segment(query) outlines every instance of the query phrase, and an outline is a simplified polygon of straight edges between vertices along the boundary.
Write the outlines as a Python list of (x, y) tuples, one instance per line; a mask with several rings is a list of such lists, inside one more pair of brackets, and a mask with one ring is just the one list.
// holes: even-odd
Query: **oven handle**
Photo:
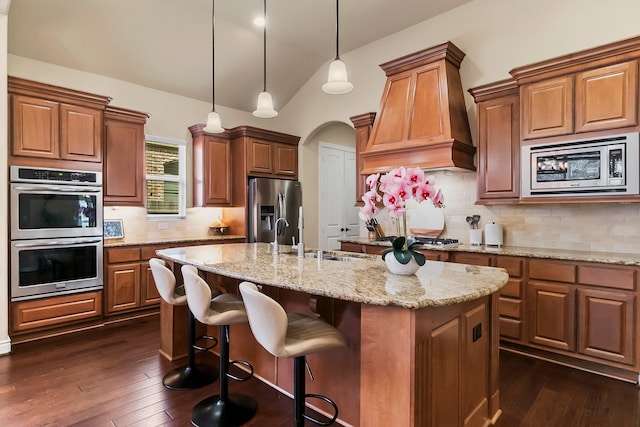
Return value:
[(60, 186), (40, 185), (37, 186), (15, 186), (14, 189), (21, 191), (34, 191), (36, 192), (45, 190), (61, 192), (67, 193), (65, 192), (75, 193), (79, 192), (88, 193), (97, 193), (101, 191), (101, 188), (90, 187), (68, 186)]
[(100, 243), (102, 239), (75, 239), (73, 240), (56, 240), (48, 241), (45, 243), (15, 243), (14, 246), (18, 248), (40, 247), (45, 246), (55, 246), (71, 244), (79, 244), (96, 243)]

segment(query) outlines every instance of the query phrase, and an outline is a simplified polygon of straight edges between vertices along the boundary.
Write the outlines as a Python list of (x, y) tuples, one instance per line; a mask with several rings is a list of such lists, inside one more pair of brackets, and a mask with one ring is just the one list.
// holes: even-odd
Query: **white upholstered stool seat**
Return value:
[[(294, 357), (294, 414), (296, 427), (303, 427), (305, 418), (319, 425), (330, 425), (337, 419), (338, 413), (337, 405), (326, 396), (305, 393), (305, 356), (311, 354), (346, 346), (346, 339), (340, 331), (331, 325), (321, 320), (300, 314), (286, 312), (280, 304), (268, 296), (260, 292), (255, 284), (248, 282), (242, 282), (239, 287), (246, 308), (250, 326), (255, 338), (268, 352), (277, 357)], [(335, 414), (329, 421), (323, 422), (304, 414), (305, 397), (319, 398), (328, 403), (334, 408)]]
[[(229, 361), (229, 341), (230, 330), (229, 325), (237, 323), (246, 323), (248, 319), (242, 299), (238, 295), (222, 294), (212, 298), (211, 289), (205, 280), (198, 275), (198, 271), (194, 266), (184, 265), (181, 270), (183, 275), (188, 305), (197, 320), (205, 324), (220, 326), (220, 383), (219, 394), (205, 399), (196, 404), (192, 410), (191, 415), (192, 424), (196, 426), (223, 426), (228, 427), (241, 425), (252, 419), (257, 410), (257, 402), (248, 396), (240, 394), (228, 394), (228, 378), (240, 381), (245, 381), (253, 375), (253, 367), (246, 361)], [(229, 373), (229, 364), (241, 364), (249, 368), (250, 372), (248, 376), (240, 378)]]
[[(163, 383), (167, 388), (177, 390), (189, 390), (201, 387), (214, 382), (218, 377), (218, 372), (215, 367), (196, 364), (195, 357), (196, 341), (196, 326), (195, 319), (192, 313), (188, 310), (187, 327), (188, 349), (187, 348), (188, 360), (188, 364), (175, 369), (166, 374), (163, 378)], [(156, 258), (151, 258), (149, 263), (157, 290), (163, 300), (170, 305), (179, 306), (183, 306), (187, 305), (187, 298), (183, 286), (176, 286), (176, 279), (173, 272), (169, 269), (164, 261)]]

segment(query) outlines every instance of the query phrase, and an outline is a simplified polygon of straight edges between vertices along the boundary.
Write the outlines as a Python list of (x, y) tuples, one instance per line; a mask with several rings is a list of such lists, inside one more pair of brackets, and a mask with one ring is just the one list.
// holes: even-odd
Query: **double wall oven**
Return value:
[(102, 177), (100, 172), (46, 169), (20, 166), (10, 166), (10, 231), (11, 247), (10, 251), (11, 301), (17, 301), (85, 291), (103, 289), (103, 226)]

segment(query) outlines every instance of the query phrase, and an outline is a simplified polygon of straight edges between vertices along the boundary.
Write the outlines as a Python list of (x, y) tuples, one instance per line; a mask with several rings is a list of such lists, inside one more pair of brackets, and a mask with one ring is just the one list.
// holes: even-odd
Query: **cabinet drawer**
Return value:
[(468, 253), (459, 252), (454, 254), (454, 261), (457, 263), (468, 264), (482, 266), (490, 266), (491, 262), (490, 256), (484, 254), (480, 254)]
[(370, 254), (379, 254), (384, 251), (388, 247), (381, 246), (367, 245), (363, 245), (364, 254), (365, 253)]
[(127, 262), (136, 261), (140, 260), (140, 247), (134, 247), (132, 248), (125, 248), (107, 249), (107, 263), (110, 264), (123, 262)]
[(636, 290), (636, 270), (631, 268), (601, 266), (585, 265), (578, 265), (578, 282), (581, 284), (631, 290)]
[(170, 246), (168, 245), (161, 245), (145, 246), (140, 248), (141, 253), (140, 258), (140, 260), (148, 260), (152, 258), (156, 258), (157, 257), (156, 252), (158, 250), (166, 249), (166, 248), (179, 246), (178, 242), (175, 244)]
[(12, 306), (13, 331), (23, 331), (32, 329), (49, 327), (62, 324), (99, 317), (102, 315), (102, 292), (89, 292), (84, 293), (13, 303)]
[(519, 319), (523, 318), (522, 317), (522, 301), (513, 299), (500, 297), (499, 300), (499, 315), (501, 316)]
[(351, 252), (358, 253), (362, 253), (362, 246), (361, 244), (346, 242), (341, 242), (341, 251)]
[(500, 295), (503, 296), (515, 298), (522, 298), (522, 280), (509, 279), (507, 283), (500, 291)]
[(496, 259), (496, 267), (500, 267), (506, 269), (510, 277), (521, 277), (523, 270), (523, 259), (517, 258), (498, 256)]
[(529, 261), (529, 278), (534, 279), (560, 282), (575, 283), (576, 279), (576, 265), (569, 263), (558, 262), (546, 260), (533, 259)]
[(499, 322), (499, 328), (501, 337), (510, 338), (518, 340), (522, 340), (522, 321), (520, 320), (505, 318), (500, 317)]

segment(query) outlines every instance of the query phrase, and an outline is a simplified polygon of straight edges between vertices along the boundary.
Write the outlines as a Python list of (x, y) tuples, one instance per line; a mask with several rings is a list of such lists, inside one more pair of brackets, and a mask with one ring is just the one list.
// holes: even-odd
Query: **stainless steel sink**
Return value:
[(345, 262), (362, 260), (363, 258), (342, 255), (338, 255), (330, 253), (318, 251), (319, 252), (306, 252), (304, 255), (305, 258), (313, 258), (317, 259), (320, 256), (324, 260), (341, 261)]

